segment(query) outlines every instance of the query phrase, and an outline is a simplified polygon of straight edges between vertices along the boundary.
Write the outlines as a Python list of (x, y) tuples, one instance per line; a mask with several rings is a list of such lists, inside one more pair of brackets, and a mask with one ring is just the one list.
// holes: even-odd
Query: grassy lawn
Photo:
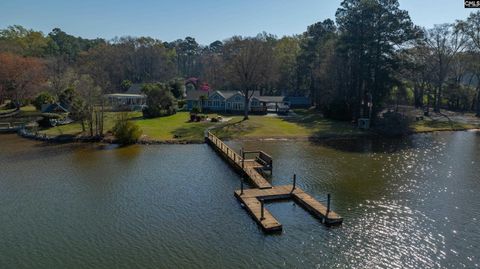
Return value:
[(413, 132), (417, 132), (419, 133), (423, 132), (442, 131), (446, 131), (465, 130), (469, 129), (480, 128), (480, 126), (476, 126), (476, 125), (457, 122), (451, 121), (425, 120), (424, 121), (420, 121), (412, 123), (411, 127), (413, 131)]
[[(173, 140), (184, 141), (202, 141), (205, 129), (213, 124), (209, 122), (201, 122), (189, 123), (189, 112), (178, 112), (177, 114), (169, 116), (150, 119), (142, 119), (142, 112), (130, 112), (130, 117), (142, 130), (147, 139), (161, 141)], [(64, 135), (78, 135), (82, 133), (81, 123), (73, 123), (66, 125), (58, 126), (43, 130), (39, 133), (44, 133), (51, 136)], [(104, 130), (106, 132), (112, 129), (115, 123), (117, 113), (113, 112), (105, 113)]]
[(166, 140), (178, 140), (199, 141), (203, 141), (204, 133), (205, 129), (214, 124), (210, 122), (188, 122), (190, 118), (189, 112), (179, 112), (171, 116), (149, 119), (139, 119), (135, 121), (143, 131), (143, 134), (147, 136), (148, 139), (165, 141)]
[[(304, 110), (295, 110), (295, 115), (286, 117), (251, 115), (249, 120), (243, 121), (243, 116), (224, 115), (224, 118), (231, 118), (227, 123), (199, 122), (189, 123), (189, 112), (179, 112), (174, 115), (150, 119), (143, 119), (140, 112), (130, 113), (130, 117), (143, 131), (144, 139), (156, 141), (192, 141), (199, 142), (203, 141), (204, 132), (206, 128), (217, 125), (213, 132), (222, 139), (238, 139), (245, 138), (249, 139), (266, 138), (319, 138), (368, 134), (368, 132), (361, 131), (350, 123), (326, 119), (314, 111)], [(474, 125), (455, 122), (427, 120), (412, 123), (412, 132), (421, 132), (471, 129), (480, 127)], [(68, 125), (58, 126), (40, 131), (50, 136), (65, 135), (79, 135), (82, 131), (80, 123), (73, 123)], [(109, 112), (105, 114), (104, 132), (111, 130), (114, 126), (117, 113)], [(210, 113), (210, 117), (217, 116)]]
[(350, 123), (330, 120), (324, 118), (317, 113), (305, 110), (295, 110), (296, 116), (285, 117), (259, 116), (253, 115), (246, 121), (242, 121), (242, 117), (236, 116), (222, 128), (214, 131), (219, 137), (232, 139), (239, 138), (297, 138), (320, 137), (355, 135), (363, 134), (365, 133), (353, 127)]
[[(50, 136), (65, 135), (78, 135), (82, 133), (82, 128), (80, 123), (76, 122), (70, 124), (58, 126), (42, 130), (40, 133), (46, 134)], [(106, 132), (112, 129), (115, 123), (117, 113), (113, 112), (106, 112), (104, 120), (104, 131)], [(141, 117), (141, 112), (133, 112), (129, 114), (131, 118), (136, 118)], [(89, 126), (84, 126), (87, 128)]]

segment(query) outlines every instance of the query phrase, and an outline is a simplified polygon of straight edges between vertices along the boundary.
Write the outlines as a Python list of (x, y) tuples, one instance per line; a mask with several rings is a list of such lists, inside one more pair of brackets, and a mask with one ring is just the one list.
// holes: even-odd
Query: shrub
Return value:
[(197, 107), (193, 107), (191, 110), (190, 114), (195, 114), (200, 113), (200, 109)]
[(393, 137), (398, 136), (402, 136), (408, 134), (410, 131), (410, 121), (407, 117), (402, 114), (395, 112), (385, 112), (382, 118), (378, 119), (375, 129), (381, 134), (385, 136)]
[(142, 131), (138, 125), (133, 122), (128, 120), (128, 113), (122, 113), (117, 119), (114, 127), (113, 128), (113, 133), (117, 139), (119, 144), (125, 145), (132, 144), (136, 143), (142, 135)]
[(129, 80), (124, 80), (122, 81), (120, 86), (123, 91), (127, 91), (132, 85), (132, 82)]
[(50, 93), (46, 92), (42, 92), (34, 99), (32, 103), (35, 107), (37, 110), (41, 110), (43, 104), (51, 104), (55, 102), (55, 98)]
[(164, 84), (158, 83), (152, 84), (144, 84), (142, 90), (147, 96), (147, 106), (143, 110), (143, 114), (145, 118), (151, 118), (170, 115), (175, 114), (177, 109), (177, 104), (175, 99), (168, 87)]
[(184, 100), (178, 100), (177, 103), (179, 109), (183, 109), (186, 104), (186, 101)]

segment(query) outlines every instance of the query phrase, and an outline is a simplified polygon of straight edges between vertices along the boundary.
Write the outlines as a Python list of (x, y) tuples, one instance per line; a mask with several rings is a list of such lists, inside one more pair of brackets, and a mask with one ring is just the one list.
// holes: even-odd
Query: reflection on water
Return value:
[(25, 140), (9, 135), (0, 136), (0, 237), (0, 268), (304, 268), (479, 268), (480, 229), (477, 224), (480, 213), (480, 135), (474, 131), (418, 135), (396, 140), (346, 140), (317, 143), (299, 142), (231, 142), (232, 147), (249, 149), (260, 148), (274, 156), (274, 184), (289, 184), (293, 173), (297, 173), (299, 186), (322, 201), (331, 192), (334, 207), (345, 219), (343, 226), (332, 229), (324, 226), (293, 202), (269, 203), (267, 207), (285, 227), (281, 235), (265, 236), (233, 197), (233, 190), (239, 187), (239, 177), (205, 145), (170, 145), (122, 147), (93, 144), (50, 145)]
[(412, 139), (398, 138), (384, 138), (384, 139), (364, 137), (350, 139), (348, 138), (337, 139), (333, 139), (314, 141), (313, 143), (320, 146), (332, 148), (336, 150), (350, 152), (373, 153), (393, 153), (401, 150), (405, 150), (413, 146)]

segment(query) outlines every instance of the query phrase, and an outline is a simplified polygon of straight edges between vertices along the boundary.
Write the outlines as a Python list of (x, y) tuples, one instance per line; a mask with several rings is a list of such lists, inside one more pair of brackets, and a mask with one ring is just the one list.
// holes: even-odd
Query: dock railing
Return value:
[(228, 156), (228, 158), (238, 165), (240, 165), (241, 164), (243, 159), (242, 158), (239, 154), (232, 149), (221, 140), (213, 134), (212, 133), (208, 131), (207, 134), (207, 139), (212, 143), (219, 149)]

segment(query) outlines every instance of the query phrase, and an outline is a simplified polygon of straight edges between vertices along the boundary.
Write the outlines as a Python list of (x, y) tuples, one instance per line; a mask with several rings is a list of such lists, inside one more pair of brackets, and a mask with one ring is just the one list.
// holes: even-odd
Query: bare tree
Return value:
[(249, 106), (250, 100), (254, 93), (265, 80), (270, 72), (270, 67), (269, 63), (272, 59), (272, 48), (263, 40), (259, 38), (244, 38), (237, 36), (225, 41), (224, 49), (225, 65), (227, 78), (236, 86), (240, 88), (244, 96), (244, 120), (248, 119)]
[(434, 66), (433, 71), (435, 72), (434, 109), (435, 112), (439, 112), (442, 98), (442, 90), (448, 76), (448, 74), (451, 69), (451, 64), (456, 55), (464, 50), (467, 40), (465, 33), (457, 25), (451, 24), (442, 24), (440, 25), (435, 25), (433, 29), (425, 31), (425, 43), (431, 50), (431, 55)]
[(475, 102), (476, 116), (480, 118), (480, 65), (477, 60), (479, 56), (480, 52), (480, 11), (474, 12), (476, 13), (471, 13), (465, 22), (460, 21), (458, 24), (463, 32), (468, 36), (469, 40), (468, 44), (471, 51), (472, 56), (472, 60), (470, 63), (470, 69), (476, 78), (477, 85), (476, 86), (476, 95)]

